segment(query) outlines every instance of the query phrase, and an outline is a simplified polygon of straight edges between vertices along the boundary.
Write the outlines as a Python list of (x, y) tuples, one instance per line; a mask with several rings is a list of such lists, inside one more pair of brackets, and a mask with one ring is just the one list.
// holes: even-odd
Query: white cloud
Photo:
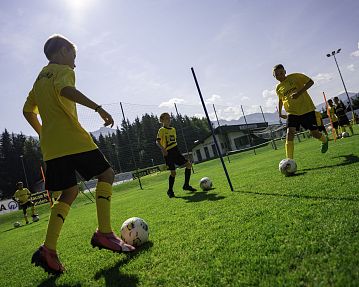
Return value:
[(278, 98), (274, 89), (272, 90), (267, 90), (267, 89), (262, 92), (263, 99), (264, 97), (265, 101), (263, 107), (264, 105), (264, 111), (271, 111), (271, 113), (276, 106), (278, 102)]
[(217, 102), (221, 101), (221, 96), (214, 94), (210, 97), (211, 98), (205, 99), (205, 104), (215, 104), (213, 103)]
[(178, 104), (185, 103), (185, 100), (183, 99), (177, 98), (173, 98), (171, 99), (166, 102), (164, 102), (160, 103), (159, 107), (168, 107), (172, 108), (174, 105), (174, 103)]
[(356, 70), (354, 64), (351, 64), (347, 66), (347, 69), (350, 71), (355, 71)]
[(240, 100), (244, 101), (249, 100), (249, 97), (245, 96), (244, 96), (240, 98), (242, 99)]
[(319, 84), (328, 82), (332, 79), (332, 75), (329, 73), (319, 73), (319, 74), (313, 77), (313, 81)]
[(359, 41), (358, 44), (358, 50), (355, 51), (351, 53), (351, 56), (359, 57)]

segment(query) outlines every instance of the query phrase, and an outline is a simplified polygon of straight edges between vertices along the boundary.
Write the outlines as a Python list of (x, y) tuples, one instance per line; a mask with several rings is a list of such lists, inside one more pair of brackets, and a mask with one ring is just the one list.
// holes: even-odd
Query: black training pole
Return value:
[(196, 76), (194, 70), (192, 66), (191, 68), (192, 74), (198, 91), (201, 101), (203, 107), (208, 123), (210, 129), (212, 134), (213, 139), (217, 149), (225, 174), (227, 178), (228, 183), (232, 192), (234, 191), (228, 172), (221, 153), (219, 147), (217, 140), (215, 136), (213, 127), (209, 118), (208, 114), (202, 95)]

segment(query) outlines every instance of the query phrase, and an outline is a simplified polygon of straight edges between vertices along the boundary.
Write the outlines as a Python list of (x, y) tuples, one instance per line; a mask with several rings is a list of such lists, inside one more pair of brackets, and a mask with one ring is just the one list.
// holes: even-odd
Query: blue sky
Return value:
[[(322, 102), (322, 91), (326, 92), (328, 97), (332, 97), (344, 91), (333, 57), (327, 59), (326, 54), (339, 48), (343, 49), (337, 57), (348, 92), (359, 92), (359, 1), (305, 0), (300, 1), (168, 0), (70, 0), (54, 1), (30, 0), (0, 1), (0, 84), (2, 103), (0, 107), (0, 131), (7, 129), (11, 132), (35, 135), (22, 116), (23, 103), (39, 71), (47, 62), (43, 52), (43, 44), (50, 35), (57, 33), (63, 34), (78, 46), (76, 65), (77, 88), (98, 103), (106, 106), (114, 115), (118, 124), (120, 119), (119, 102), (123, 102), (126, 115), (131, 117), (145, 113), (156, 113), (163, 110), (173, 110), (173, 102), (177, 103), (179, 111), (191, 115), (203, 114), (190, 69), (194, 66), (206, 103), (215, 105), (220, 118), (235, 119), (241, 115), (240, 104), (248, 113), (260, 111), (259, 104), (266, 112), (274, 112), (278, 101), (274, 91), (276, 81), (270, 72), (274, 64), (283, 63), (288, 73), (302, 72), (314, 79), (315, 85), (309, 91), (316, 105)], [(84, 126), (90, 130), (97, 130), (101, 125), (93, 111), (80, 109), (79, 115)]]

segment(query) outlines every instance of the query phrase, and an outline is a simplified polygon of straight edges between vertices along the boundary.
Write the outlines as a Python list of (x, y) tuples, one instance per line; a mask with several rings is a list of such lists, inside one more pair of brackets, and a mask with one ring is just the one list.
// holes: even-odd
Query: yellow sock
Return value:
[(47, 248), (54, 250), (56, 250), (57, 242), (64, 222), (70, 209), (70, 206), (66, 203), (59, 201), (61, 202), (55, 202), (53, 205), (51, 209), (51, 213), (50, 218), (48, 224), (47, 232), (44, 244)]
[(293, 141), (289, 141), (287, 140), (285, 144), (286, 157), (292, 159), (293, 159), (294, 151), (294, 143)]
[(112, 194), (112, 185), (108, 183), (104, 182), (98, 182), (96, 188), (96, 206), (97, 210), (98, 226), (98, 230), (103, 233), (107, 233), (112, 232), (112, 229), (110, 219), (111, 196)]
[(320, 141), (322, 141), (324, 143), (328, 142), (327, 141), (327, 139), (322, 133), (321, 139), (320, 137)]

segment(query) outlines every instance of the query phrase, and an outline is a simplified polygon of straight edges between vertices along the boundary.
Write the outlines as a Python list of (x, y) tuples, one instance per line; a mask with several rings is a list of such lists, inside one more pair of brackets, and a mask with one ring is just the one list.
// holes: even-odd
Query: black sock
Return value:
[(174, 181), (175, 183), (175, 177), (174, 177), (170, 175), (169, 178), (169, 191), (173, 191)]
[(187, 186), (189, 186), (189, 184), (191, 173), (191, 169), (189, 169), (185, 168), (185, 181), (184, 185)]

